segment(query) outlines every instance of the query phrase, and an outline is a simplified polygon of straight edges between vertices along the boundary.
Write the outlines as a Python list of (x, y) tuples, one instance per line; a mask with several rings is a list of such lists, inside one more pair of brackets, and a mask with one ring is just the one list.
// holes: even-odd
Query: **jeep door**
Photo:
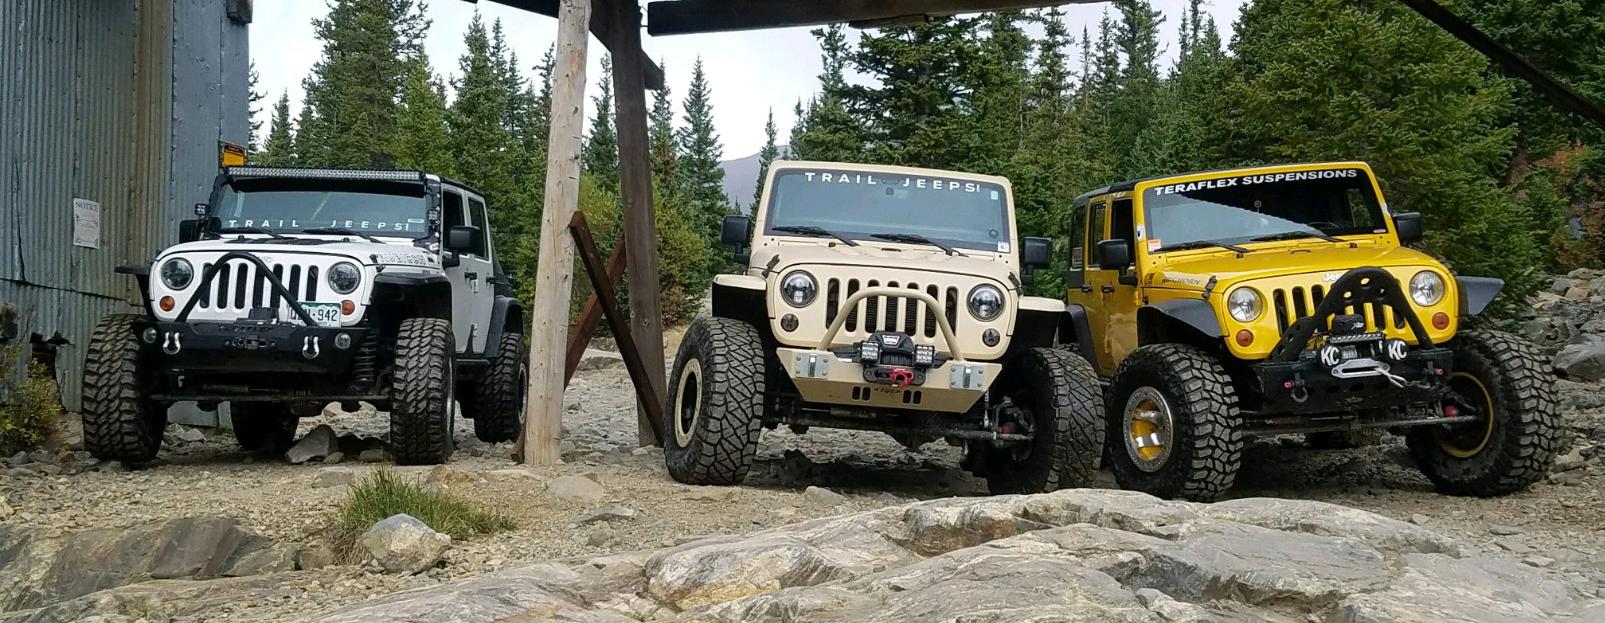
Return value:
[(1090, 332), (1100, 371), (1105, 376), (1112, 375), (1121, 360), (1137, 347), (1137, 290), (1136, 269), (1134, 264), (1118, 270), (1103, 270), (1097, 242), (1114, 239), (1125, 240), (1133, 258), (1136, 252), (1131, 198), (1116, 196), (1095, 198), (1090, 208), (1086, 234), (1085, 275), (1079, 294), (1087, 311)]
[(493, 305), (493, 288), (489, 282), (493, 267), (484, 200), (475, 194), (448, 187), (442, 189), (443, 201), (443, 217), (448, 232), (452, 226), (467, 225), (478, 227), (479, 231), (470, 249), (458, 252), (458, 265), (445, 269), (452, 289), (453, 326), (458, 352), (474, 354), (484, 353)]

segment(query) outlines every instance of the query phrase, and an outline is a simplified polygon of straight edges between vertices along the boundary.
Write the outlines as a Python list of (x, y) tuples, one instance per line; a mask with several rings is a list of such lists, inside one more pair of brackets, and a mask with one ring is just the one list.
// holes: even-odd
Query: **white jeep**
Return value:
[(227, 401), (239, 445), (248, 450), (284, 449), (293, 439), (299, 417), (315, 416), (331, 401), (353, 411), (361, 401), (390, 413), (390, 453), (399, 464), (446, 462), (453, 449), (454, 403), (460, 403), (480, 439), (491, 442), (512, 440), (520, 430), (528, 374), (522, 310), (509, 279), (497, 270), (483, 195), (462, 184), (422, 172), (250, 167), (230, 167), (219, 175), (209, 202), (195, 206), (197, 218), (180, 223), (180, 243), (162, 251), (149, 264), (118, 269), (137, 276), (147, 313), (109, 316), (94, 330), (85, 363), (83, 411), (85, 445), (96, 457), (138, 463), (156, 458), (170, 404), (194, 400), (205, 411)]
[(1103, 408), (1097, 375), (1080, 355), (1052, 348), (1066, 316), (1063, 301), (1023, 295), (1034, 269), (1049, 265), (1050, 240), (1017, 237), (1010, 183), (1004, 178), (925, 169), (819, 162), (774, 162), (754, 218), (727, 216), (722, 234), (725, 243), (740, 246), (745, 273), (715, 277), (711, 316), (694, 321), (679, 348), (666, 396), (666, 463), (672, 477), (690, 484), (740, 484), (750, 468), (762, 429), (786, 425), (798, 432), (817, 427), (882, 431), (913, 449), (940, 438), (964, 448), (963, 467), (986, 478), (994, 493), (1035, 493), (1085, 483), (1095, 467), (1103, 441)]

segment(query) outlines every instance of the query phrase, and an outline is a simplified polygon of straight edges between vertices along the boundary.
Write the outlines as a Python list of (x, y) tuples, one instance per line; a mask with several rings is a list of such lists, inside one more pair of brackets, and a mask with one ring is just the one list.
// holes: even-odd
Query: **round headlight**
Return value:
[(357, 266), (348, 262), (341, 262), (331, 267), (327, 275), (328, 285), (336, 292), (342, 294), (349, 294), (355, 291), (360, 283), (361, 273)]
[(818, 290), (816, 282), (810, 274), (802, 271), (795, 271), (786, 275), (782, 280), (780, 286), (782, 297), (785, 302), (795, 307), (804, 307), (811, 303), (816, 297)]
[(163, 283), (167, 288), (175, 290), (182, 290), (186, 288), (192, 283), (194, 275), (192, 263), (182, 258), (173, 258), (164, 263), (159, 271)]
[(1003, 295), (999, 289), (990, 285), (981, 285), (976, 287), (969, 293), (968, 302), (968, 309), (974, 317), (982, 321), (991, 321), (1000, 316), (1003, 310)]
[(1435, 305), (1443, 299), (1445, 289), (1443, 279), (1434, 272), (1430, 271), (1423, 271), (1416, 274), (1410, 281), (1409, 290), (1411, 298), (1415, 303), (1423, 307)]
[(1240, 287), (1230, 293), (1227, 300), (1228, 312), (1234, 320), (1243, 323), (1251, 322), (1260, 317), (1264, 307), (1263, 297), (1257, 291), (1250, 287)]

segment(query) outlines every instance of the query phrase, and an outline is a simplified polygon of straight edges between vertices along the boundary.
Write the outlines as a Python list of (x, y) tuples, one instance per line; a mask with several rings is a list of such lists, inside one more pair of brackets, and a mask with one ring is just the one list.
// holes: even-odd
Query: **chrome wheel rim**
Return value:
[(1174, 422), (1172, 410), (1162, 393), (1151, 387), (1141, 387), (1131, 394), (1124, 408), (1123, 439), (1128, 456), (1139, 469), (1146, 472), (1156, 472), (1165, 465), (1173, 452), (1174, 440)]
[(675, 437), (679, 446), (684, 447), (690, 444), (700, 415), (701, 399), (700, 401), (702, 372), (699, 361), (695, 359), (687, 359), (684, 365), (677, 385), (674, 412), (668, 415), (673, 419)]

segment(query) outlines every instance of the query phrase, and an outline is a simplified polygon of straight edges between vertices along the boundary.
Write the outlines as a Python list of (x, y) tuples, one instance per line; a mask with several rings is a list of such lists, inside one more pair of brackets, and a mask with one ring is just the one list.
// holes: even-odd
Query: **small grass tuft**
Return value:
[(437, 532), (448, 534), (455, 540), (514, 529), (517, 525), (510, 517), (477, 508), (469, 502), (442, 492), (430, 490), (417, 481), (406, 478), (390, 469), (382, 467), (374, 470), (351, 485), (347, 497), (334, 512), (331, 534), (336, 551), (347, 557), (355, 556), (358, 539), (377, 522), (397, 514), (406, 514), (418, 519)]

